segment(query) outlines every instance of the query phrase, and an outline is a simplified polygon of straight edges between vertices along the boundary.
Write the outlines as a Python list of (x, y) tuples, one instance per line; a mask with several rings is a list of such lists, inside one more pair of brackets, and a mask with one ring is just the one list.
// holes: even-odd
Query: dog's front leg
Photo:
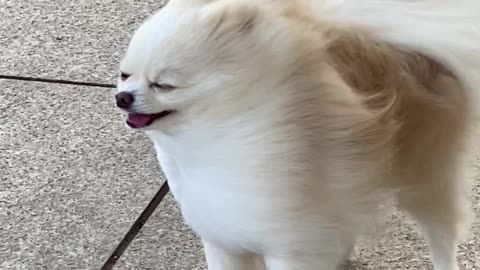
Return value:
[(257, 256), (251, 253), (245, 252), (232, 252), (203, 240), (204, 249), (209, 270), (263, 270), (262, 264), (259, 260)]

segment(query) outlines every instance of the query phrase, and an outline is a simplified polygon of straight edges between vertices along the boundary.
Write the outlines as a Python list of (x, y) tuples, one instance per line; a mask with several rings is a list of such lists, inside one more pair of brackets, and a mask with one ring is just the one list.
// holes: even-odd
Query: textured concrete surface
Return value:
[[(121, 115), (114, 109), (111, 91), (97, 88), (74, 87), (0, 80), (0, 269), (98, 269), (155, 193), (164, 180), (150, 144), (143, 135), (124, 129)], [(131, 33), (142, 20), (162, 5), (162, 1), (113, 0), (95, 1), (90, 0), (68, 1), (0, 0), (0, 49), (0, 73), (109, 82), (115, 77), (118, 61)], [(198, 240), (182, 222), (178, 210), (171, 197), (168, 197), (123, 256), (116, 269), (162, 269), (175, 270), (205, 269), (202, 250)], [(388, 218), (388, 223), (378, 238), (371, 245), (358, 248), (349, 266), (349, 270), (431, 269), (425, 244), (408, 219), (398, 215)], [(460, 259), (463, 270), (480, 269), (480, 224), (478, 218), (470, 236), (460, 250)], [(480, 182), (475, 180), (474, 207), (480, 216)], [(474, 159), (470, 176), (473, 180), (480, 178), (480, 161)], [(480, 157), (480, 143), (473, 147)]]
[[(164, 181), (148, 141), (141, 134), (129, 132), (124, 128), (122, 118), (114, 108), (110, 91), (95, 88), (70, 87), (42, 84), (0, 81), (0, 197), (0, 269), (98, 269)], [(178, 211), (170, 200), (158, 209), (157, 214), (127, 252), (118, 269), (133, 269), (137, 267), (155, 269), (195, 269), (202, 258), (196, 255), (199, 246), (178, 217)]]
[(90, 80), (111, 82), (115, 76), (119, 58), (128, 42), (133, 30), (147, 17), (164, 5), (167, 0), (104, 0), (100, 1), (88, 0), (69, 1), (57, 0), (0, 0), (0, 16), (1, 20), (0, 35), (0, 73), (19, 74), (32, 76), (57, 77), (80, 80)]

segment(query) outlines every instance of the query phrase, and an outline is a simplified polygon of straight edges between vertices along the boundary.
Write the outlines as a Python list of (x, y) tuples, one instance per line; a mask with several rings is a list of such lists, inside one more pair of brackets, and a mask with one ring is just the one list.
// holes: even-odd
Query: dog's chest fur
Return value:
[[(269, 215), (265, 214), (270, 210), (262, 207), (275, 204), (269, 200), (273, 197), (266, 195), (275, 188), (264, 181), (272, 176), (266, 174), (270, 169), (261, 167), (265, 164), (261, 153), (267, 146), (261, 144), (247, 143), (231, 138), (217, 137), (213, 134), (197, 134), (193, 136), (187, 136), (172, 139), (160, 134), (149, 134), (155, 145), (158, 160), (167, 178), (173, 194), (180, 207), (186, 223), (198, 234), (203, 238), (221, 245), (240, 249), (245, 248), (261, 250), (261, 243), (266, 240), (261, 238), (266, 235), (264, 225)], [(277, 163), (271, 159), (272, 164)]]

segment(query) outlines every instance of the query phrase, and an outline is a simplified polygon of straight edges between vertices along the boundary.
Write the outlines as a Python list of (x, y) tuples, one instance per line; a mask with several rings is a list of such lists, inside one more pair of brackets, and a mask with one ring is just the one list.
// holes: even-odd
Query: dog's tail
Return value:
[(480, 0), (311, 0), (317, 4), (326, 3), (329, 9), (328, 14), (343, 22), (352, 23), (369, 28), (373, 33), (383, 40), (427, 55), (449, 67), (460, 79), (467, 89), (480, 90)]

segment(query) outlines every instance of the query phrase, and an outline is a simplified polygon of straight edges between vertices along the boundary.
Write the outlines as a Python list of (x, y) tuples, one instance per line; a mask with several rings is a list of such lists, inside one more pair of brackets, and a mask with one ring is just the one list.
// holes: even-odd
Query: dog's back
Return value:
[[(480, 4), (465, 0), (463, 7), (453, 7), (461, 4), (450, 1), (417, 1), (422, 3), (401, 3), (397, 1), (386, 1), (382, 4), (377, 1), (363, 1), (356, 6), (360, 10), (376, 10), (378, 14), (370, 18), (351, 20), (367, 27), (339, 29), (333, 31), (336, 36), (328, 50), (332, 64), (350, 86), (366, 99), (367, 106), (386, 115), (385, 121), (395, 121), (392, 125), (397, 127), (393, 136), (392, 174), (379, 185), (391, 186), (398, 189), (397, 197), (399, 206), (413, 216), (423, 228), (430, 245), (435, 269), (457, 269), (455, 255), (456, 245), (469, 221), (470, 211), (463, 192), (469, 185), (462, 173), (465, 169), (463, 165), (468, 128), (471, 123), (471, 102), (480, 81), (480, 46), (476, 45), (480, 40), (480, 14), (474, 8)], [(409, 19), (418, 24), (418, 28), (407, 29), (402, 23), (410, 24)], [(378, 15), (381, 6), (388, 8), (396, 7), (398, 10), (386, 9), (385, 14)], [(450, 21), (454, 25), (447, 25), (445, 21)], [(413, 10), (406, 11), (409, 4)], [(378, 8), (368, 5), (379, 4)], [(452, 22), (451, 17), (459, 20)], [(386, 31), (375, 31), (382, 28)]]
[[(391, 138), (383, 150), (384, 159), (380, 161), (382, 165), (390, 165), (389, 171), (384, 178), (371, 180), (379, 188), (394, 188), (398, 206), (416, 218), (424, 230), (431, 249), (435, 269), (448, 270), (457, 269), (455, 256), (456, 244), (462, 236), (470, 217), (470, 211), (463, 192), (469, 185), (463, 176), (465, 151), (471, 112), (471, 102), (480, 83), (480, 37), (480, 4), (474, 1), (463, 1), (463, 5), (450, 1), (374, 1), (333, 1), (306, 1), (307, 5), (297, 5), (282, 14), (293, 20), (308, 25), (313, 25), (311, 9), (306, 8), (310, 2), (315, 4), (328, 2), (332, 4), (318, 10), (313, 19), (319, 26), (319, 33), (329, 40), (326, 44), (327, 61), (335, 70), (346, 84), (363, 100), (365, 105), (376, 118), (362, 134), (375, 134), (380, 137)], [(335, 10), (339, 10), (339, 16), (335, 19)]]

